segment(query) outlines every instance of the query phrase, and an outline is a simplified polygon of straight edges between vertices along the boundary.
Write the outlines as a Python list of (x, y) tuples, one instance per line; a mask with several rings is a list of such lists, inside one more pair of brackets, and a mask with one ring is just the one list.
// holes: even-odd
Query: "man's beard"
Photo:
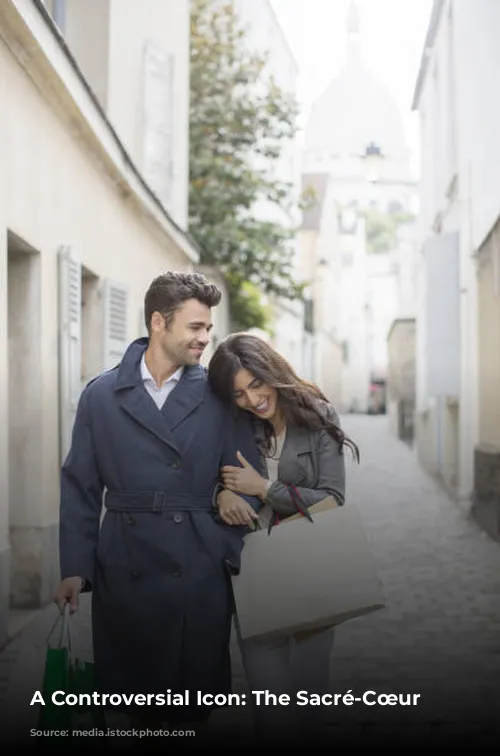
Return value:
[[(205, 347), (195, 342), (190, 342), (190, 343), (180, 348), (177, 353), (173, 358), (179, 365), (187, 365), (198, 364), (203, 354)], [(191, 350), (199, 350), (196, 352)]]

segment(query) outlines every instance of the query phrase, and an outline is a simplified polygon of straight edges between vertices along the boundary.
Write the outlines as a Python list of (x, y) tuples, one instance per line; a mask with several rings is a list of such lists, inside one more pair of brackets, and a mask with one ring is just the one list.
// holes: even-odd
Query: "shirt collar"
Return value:
[[(143, 382), (151, 381), (156, 387), (156, 382), (147, 366), (144, 353), (142, 357), (140, 365), (141, 375)], [(182, 365), (178, 370), (169, 377), (162, 385), (164, 386), (170, 382), (177, 383), (182, 376), (184, 368)]]

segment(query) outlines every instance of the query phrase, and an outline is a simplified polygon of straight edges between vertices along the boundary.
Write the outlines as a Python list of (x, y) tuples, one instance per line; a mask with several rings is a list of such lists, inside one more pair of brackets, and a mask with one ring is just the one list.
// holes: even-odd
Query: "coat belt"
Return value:
[(173, 495), (163, 491), (151, 492), (125, 493), (110, 491), (106, 491), (104, 503), (107, 510), (113, 512), (129, 513), (134, 512), (148, 512), (159, 513), (165, 511), (213, 511), (212, 496)]

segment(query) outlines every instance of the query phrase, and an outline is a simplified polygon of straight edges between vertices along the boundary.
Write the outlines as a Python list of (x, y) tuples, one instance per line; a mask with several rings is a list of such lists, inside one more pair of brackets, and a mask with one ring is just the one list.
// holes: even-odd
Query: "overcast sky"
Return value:
[[(432, 0), (357, 0), (360, 10), (363, 58), (372, 72), (390, 91), (402, 113), (409, 145), (414, 154), (414, 170), (418, 167), (418, 134), (416, 114), (411, 114), (411, 103), (424, 41), (432, 6)], [(300, 70), (298, 93), (306, 115), (312, 101), (317, 98), (339, 71), (345, 55), (346, 19), (349, 0), (271, 0)]]

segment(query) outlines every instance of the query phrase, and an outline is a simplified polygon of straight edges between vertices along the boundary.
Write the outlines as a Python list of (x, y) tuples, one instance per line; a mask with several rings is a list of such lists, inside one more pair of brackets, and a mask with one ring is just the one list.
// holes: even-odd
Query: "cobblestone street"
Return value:
[[(500, 645), (500, 546), (483, 534), (473, 522), (469, 522), (436, 483), (418, 469), (413, 452), (389, 435), (386, 417), (345, 417), (344, 426), (360, 447), (362, 459), (359, 469), (349, 462), (347, 503), (355, 500), (361, 509), (387, 599), (387, 610), (339, 626), (332, 661), (332, 691), (358, 696), (371, 689), (379, 693), (415, 693), (420, 695), (418, 707), (367, 706), (361, 703), (330, 708), (327, 738), (332, 744), (359, 732), (370, 743), (392, 744), (399, 735), (409, 744), (426, 733), (429, 744), (443, 745), (452, 737), (464, 744), (470, 735), (477, 751), (489, 735), (493, 744), (499, 735)], [(40, 688), (46, 638), (58, 614), (52, 605), (40, 613), (31, 624), (0, 653), (0, 721), (9, 721), (9, 712), (26, 722), (26, 731), (36, 725), (37, 707), (28, 707), (33, 691)], [(89, 604), (86, 596), (75, 622), (77, 651), (90, 656)], [(228, 729), (233, 725), (250, 730), (249, 709), (228, 708), (214, 717), (214, 728)], [(244, 686), (239, 654), (234, 648), (235, 688), (240, 691)]]

